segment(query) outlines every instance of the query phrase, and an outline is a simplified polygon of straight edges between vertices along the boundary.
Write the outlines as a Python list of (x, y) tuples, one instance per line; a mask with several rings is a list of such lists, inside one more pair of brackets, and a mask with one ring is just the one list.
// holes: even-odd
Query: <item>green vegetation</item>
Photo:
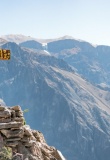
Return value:
[(24, 125), (26, 125), (26, 120), (24, 118)]
[[(26, 109), (22, 112), (25, 113), (29, 112), (29, 109)], [(26, 125), (26, 120), (24, 118), (24, 125)]]
[(0, 151), (0, 160), (12, 160), (12, 149), (9, 147), (3, 147)]
[(25, 113), (29, 112), (29, 109), (26, 109), (22, 112)]

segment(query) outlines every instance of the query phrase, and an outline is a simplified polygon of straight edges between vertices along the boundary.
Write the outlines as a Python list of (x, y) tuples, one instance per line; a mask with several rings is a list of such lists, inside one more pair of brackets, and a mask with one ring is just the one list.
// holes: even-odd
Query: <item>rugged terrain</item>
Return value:
[[(47, 145), (42, 133), (38, 131), (34, 130), (31, 129), (30, 126), (29, 126), (25, 124), (25, 120), (23, 116), (23, 111), (22, 111), (20, 106), (7, 107), (5, 106), (0, 106), (0, 159), (7, 160), (7, 158), (11, 160), (19, 160), (17, 159), (26, 160), (64, 160), (64, 158), (62, 154), (53, 147), (51, 147)], [(8, 151), (9, 147), (11, 149), (9, 153), (3, 152), (3, 151), (7, 149)], [(9, 156), (10, 154), (10, 158)]]
[(108, 88), (110, 89), (110, 50), (110, 46), (106, 46), (102, 45), (98, 46), (93, 45), (87, 42), (75, 40), (73, 39), (64, 39), (66, 40), (61, 40), (48, 43), (48, 51), (50, 52), (57, 57), (64, 60), (69, 64), (74, 67), (79, 74), (83, 76), (86, 80), (103, 88)]
[[(28, 108), (29, 112), (25, 115), (27, 123), (30, 124), (33, 129), (38, 129), (44, 134), (47, 141), (49, 145), (53, 145), (57, 148), (62, 151), (63, 155), (69, 160), (105, 160), (109, 160), (110, 154), (110, 122), (110, 93), (108, 89), (107, 90), (97, 87), (98, 81), (96, 84), (97, 78), (92, 84), (83, 78), (77, 73), (75, 71), (79, 72), (78, 67), (74, 68), (68, 65), (67, 61), (65, 62), (65, 58), (62, 57), (64, 60), (57, 58), (51, 55), (59, 57), (62, 52), (64, 52), (65, 45), (63, 45), (63, 49), (56, 51), (49, 50), (49, 44), (48, 47), (48, 51), (36, 50), (21, 47), (14, 43), (9, 42), (5, 42), (2, 48), (7, 48), (11, 50), (12, 56), (10, 61), (0, 61), (0, 72), (1, 76), (0, 81), (0, 98), (5, 100), (6, 104), (10, 105), (20, 104), (24, 109)], [(76, 42), (81, 44), (84, 49), (87, 44), (86, 49), (95, 48), (88, 43), (80, 42)], [(73, 47), (73, 50), (78, 57), (78, 53), (75, 52), (79, 49)], [(84, 72), (83, 66), (78, 65), (80, 70), (82, 66), (82, 71)], [(68, 49), (66, 45), (66, 52)], [(87, 48), (89, 44), (90, 48)]]

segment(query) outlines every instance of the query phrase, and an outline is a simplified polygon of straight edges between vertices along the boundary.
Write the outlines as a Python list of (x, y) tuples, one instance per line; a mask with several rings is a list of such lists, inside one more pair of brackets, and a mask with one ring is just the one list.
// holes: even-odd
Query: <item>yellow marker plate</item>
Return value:
[(0, 49), (0, 60), (10, 60), (11, 53), (10, 50), (4, 49)]

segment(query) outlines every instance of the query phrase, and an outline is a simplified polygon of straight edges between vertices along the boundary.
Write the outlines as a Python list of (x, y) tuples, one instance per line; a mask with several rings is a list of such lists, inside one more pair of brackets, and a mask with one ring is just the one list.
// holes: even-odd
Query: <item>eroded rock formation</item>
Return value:
[(63, 160), (61, 156), (57, 150), (53, 147), (51, 147), (47, 145), (43, 135), (41, 132), (34, 130), (31, 129), (30, 126), (24, 124), (25, 121), (23, 115), (23, 111), (22, 111), (20, 106), (7, 107), (1, 106), (0, 107), (0, 148), (1, 150), (4, 146), (7, 147), (11, 147), (13, 155), (12, 156), (13, 158), (11, 159), (16, 160)]

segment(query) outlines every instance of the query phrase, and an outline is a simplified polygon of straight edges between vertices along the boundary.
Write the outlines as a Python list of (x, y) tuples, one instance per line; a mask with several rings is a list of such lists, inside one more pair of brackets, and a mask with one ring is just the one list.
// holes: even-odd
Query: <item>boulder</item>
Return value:
[(44, 143), (46, 143), (46, 142), (43, 135), (40, 131), (32, 130), (32, 132), (37, 141)]
[(27, 136), (32, 137), (33, 135), (33, 134), (29, 126), (27, 125), (25, 125), (23, 126), (24, 130), (24, 135)]
[(30, 153), (34, 156), (40, 157), (43, 158), (43, 156), (40, 148), (35, 144), (33, 144), (29, 149)]
[(15, 106), (11, 107), (11, 109), (17, 111), (21, 111), (21, 107), (18, 105), (19, 106)]

